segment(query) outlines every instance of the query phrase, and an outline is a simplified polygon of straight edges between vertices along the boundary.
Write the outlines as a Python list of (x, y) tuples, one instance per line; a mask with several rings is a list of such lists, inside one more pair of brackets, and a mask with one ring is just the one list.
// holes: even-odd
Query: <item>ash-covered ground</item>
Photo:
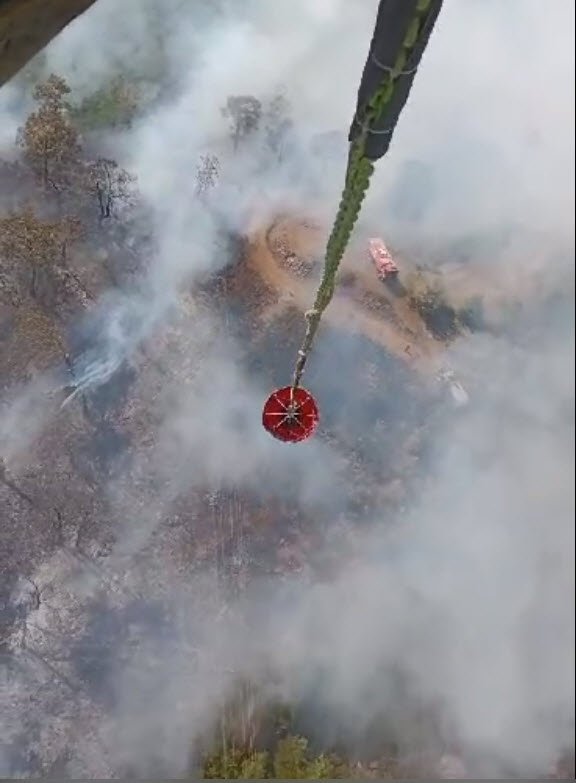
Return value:
[[(307, 381), (322, 402), (322, 427), (314, 445), (302, 454), (285, 446), (279, 462), (236, 465), (230, 472), (230, 463), (246, 460), (245, 444), (261, 438), (257, 398), (234, 386), (240, 376), (262, 390), (281, 382), (300, 338), (301, 318), (291, 311), (265, 329), (255, 329), (250, 313), (253, 288), (229, 297), (218, 295), (223, 278), (220, 274), (183, 302), (171, 325), (97, 388), (78, 395), (61, 409), (66, 392), (45, 391), (33, 401), (31, 414), (53, 396), (53, 418), (33, 442), (19, 466), (5, 470), (3, 484), (5, 693), (11, 706), (6, 761), (14, 774), (121, 774), (125, 768), (101, 753), (96, 768), (85, 757), (105, 716), (118, 708), (118, 679), (144, 676), (139, 659), (145, 655), (150, 688), (167, 655), (183, 655), (183, 632), (190, 646), (190, 677), (200, 676), (195, 660), (207, 627), (231, 613), (233, 623), (242, 622), (244, 598), (265, 589), (275, 593), (285, 579), (304, 582), (331, 579), (346, 565), (354, 549), (355, 530), (371, 527), (377, 509), (387, 508), (389, 525), (401, 514), (420, 469), (418, 460), (429, 429), (425, 426), (442, 397), (428, 393), (404, 366), (368, 341), (324, 330)], [(184, 385), (187, 401), (181, 415), (203, 430), (198, 437), (207, 438), (205, 460), (188, 461), (166, 432), (162, 414), (170, 398), (178, 400)], [(97, 319), (83, 318), (70, 327), (66, 347), (69, 368), (98, 341)], [(235, 355), (238, 377), (198, 351), (208, 335), (198, 333), (198, 321), (222, 354)], [(229, 273), (242, 277), (243, 255), (230, 258)], [(194, 722), (187, 710), (179, 731), (193, 733)], [(203, 413), (206, 397), (216, 393), (223, 401)], [(335, 361), (341, 370), (340, 382), (332, 382), (330, 366)], [(235, 659), (239, 651), (231, 648), (223, 657)], [(230, 454), (222, 446), (221, 437), (229, 441)], [(60, 381), (68, 367), (60, 367)], [(30, 706), (30, 688), (36, 694)]]
[[(278, 215), (306, 215), (328, 228), (340, 192), (346, 144), (333, 128), (346, 128), (373, 20), (373, 3), (250, 3), (244, 17), (234, 5), (128, 0), (121, 20), (111, 0), (102, 0), (0, 96), (1, 220), (31, 201), (43, 221), (84, 206), (80, 193), (50, 198), (29, 173), (30, 161), (13, 138), (35, 107), (31, 88), (55, 70), (71, 83), (67, 118), (82, 128), (83, 167), (108, 156), (137, 176), (137, 199), (112, 219), (86, 218), (88, 230), (65, 257), (31, 275), (16, 243), (0, 258), (0, 477), (2, 625), (0, 768), (5, 777), (186, 777), (194, 767), (194, 741), (211, 727), (239, 679), (258, 684), (262, 699), (294, 705), (294, 725), (320, 752), (336, 750), (377, 778), (389, 756), (411, 777), (448, 776), (451, 758), (461, 777), (501, 779), (567, 775), (557, 760), (573, 757), (574, 588), (573, 186), (573, 121), (564, 78), (572, 8), (514, 0), (506, 11), (495, 3), (449, 2), (394, 145), (363, 212), (354, 241), (382, 234), (408, 271), (401, 292), (381, 294), (365, 267), (343, 283), (315, 346), (304, 381), (321, 404), (319, 435), (295, 448), (273, 441), (260, 426), (261, 406), (273, 387), (289, 382), (309, 295), (304, 266), (279, 264), (295, 285), (273, 286), (253, 256)], [(408, 330), (398, 316), (408, 301), (482, 314), (446, 341), (427, 334), (414, 307)], [(424, 360), (429, 352), (457, 371), (469, 394), (469, 404), (460, 408)], [(244, 136), (234, 118), (235, 96), (253, 113)], [(410, 189), (414, 158), (429, 187)], [(466, 89), (453, 89), (455, 61)], [(543, 37), (555, 45), (533, 48)]]

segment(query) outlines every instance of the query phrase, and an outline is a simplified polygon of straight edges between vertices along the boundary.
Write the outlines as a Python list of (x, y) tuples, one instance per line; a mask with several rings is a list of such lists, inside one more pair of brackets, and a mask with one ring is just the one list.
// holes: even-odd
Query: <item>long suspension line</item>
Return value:
[(392, 99), (398, 77), (412, 73), (405, 68), (426, 27), (427, 15), (432, 0), (419, 0), (410, 21), (393, 67), (380, 66), (384, 73), (381, 83), (368, 102), (363, 111), (363, 116), (356, 116), (355, 120), (362, 129), (350, 146), (344, 186), (338, 210), (326, 248), (323, 273), (312, 309), (305, 313), (306, 331), (296, 359), (291, 386), (292, 399), (299, 386), (323, 314), (333, 298), (337, 272), (367, 192), (374, 169), (374, 164), (366, 155), (366, 143), (370, 134), (392, 134), (393, 128), (381, 130), (375, 128)]

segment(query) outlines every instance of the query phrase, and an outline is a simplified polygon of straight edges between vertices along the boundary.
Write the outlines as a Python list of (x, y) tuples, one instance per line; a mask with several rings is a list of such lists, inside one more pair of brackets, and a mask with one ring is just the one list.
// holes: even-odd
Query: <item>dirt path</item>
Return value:
[[(377, 277), (366, 252), (362, 255), (352, 249), (344, 256), (340, 274), (353, 273), (353, 284), (338, 286), (333, 300), (322, 319), (337, 328), (361, 334), (427, 375), (437, 369), (444, 345), (430, 336), (419, 316), (400, 298), (391, 293)], [(311, 273), (303, 275), (292, 270), (286, 260), (285, 254), (293, 254), (296, 260), (321, 259), (325, 238), (320, 227), (307, 221), (281, 216), (266, 229), (260, 228), (252, 230), (248, 258), (249, 267), (279, 294), (278, 301), (264, 310), (261, 318), (267, 323), (276, 318), (289, 306), (296, 307), (304, 313), (312, 306), (321, 269), (314, 268)], [(279, 252), (278, 245), (283, 245), (284, 253)]]

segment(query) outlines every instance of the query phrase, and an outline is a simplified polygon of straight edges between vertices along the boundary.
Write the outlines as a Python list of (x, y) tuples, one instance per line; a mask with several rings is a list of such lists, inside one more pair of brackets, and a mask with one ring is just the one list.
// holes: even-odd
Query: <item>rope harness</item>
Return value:
[(376, 63), (384, 72), (382, 82), (364, 108), (361, 117), (355, 117), (362, 131), (350, 145), (344, 186), (338, 210), (326, 248), (323, 274), (312, 309), (305, 313), (306, 329), (294, 368), (291, 390), (292, 400), (298, 388), (323, 314), (333, 297), (337, 272), (357, 219), (374, 171), (374, 163), (365, 156), (365, 143), (369, 134), (392, 133), (392, 130), (375, 130), (373, 126), (377, 123), (392, 98), (396, 81), (401, 76), (413, 73), (414, 69), (407, 67), (412, 52), (424, 27), (431, 0), (419, 0), (403, 41), (400, 51), (392, 68)]

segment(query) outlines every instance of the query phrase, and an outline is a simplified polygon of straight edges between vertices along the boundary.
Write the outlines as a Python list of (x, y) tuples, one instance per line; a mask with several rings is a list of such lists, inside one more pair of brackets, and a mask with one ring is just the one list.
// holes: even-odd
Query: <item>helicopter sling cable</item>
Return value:
[(383, 157), (389, 148), (394, 130), (409, 95), (418, 65), (422, 57), (444, 0), (380, 0), (375, 28), (360, 86), (355, 114), (349, 133), (349, 154), (344, 186), (338, 210), (326, 248), (323, 274), (312, 309), (305, 313), (306, 330), (296, 361), (291, 385), (275, 390), (265, 403), (262, 416), (263, 427), (274, 437), (285, 442), (300, 442), (314, 433), (319, 421), (318, 407), (312, 395), (300, 385), (303, 373), (323, 314), (333, 297), (337, 272), (357, 219), (374, 171), (374, 162)]

